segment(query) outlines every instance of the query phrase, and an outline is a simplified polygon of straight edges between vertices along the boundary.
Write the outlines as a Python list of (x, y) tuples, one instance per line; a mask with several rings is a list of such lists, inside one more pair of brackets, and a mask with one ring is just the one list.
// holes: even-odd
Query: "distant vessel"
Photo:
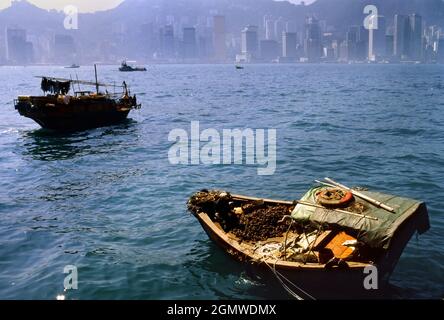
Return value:
[(80, 68), (80, 66), (76, 64), (73, 64), (69, 66), (64, 67), (67, 68), (73, 69), (76, 68)]
[[(14, 102), (15, 108), (22, 116), (30, 118), (39, 124), (42, 128), (59, 131), (75, 131), (110, 125), (120, 122), (127, 118), (130, 111), (142, 107), (137, 102), (136, 96), (131, 96), (125, 81), (121, 86), (113, 86), (123, 88), (122, 94), (113, 94), (100, 92), (99, 88), (105, 86), (112, 87), (113, 85), (99, 83), (97, 79), (97, 69), (95, 65), (95, 82), (46, 77), (42, 77), (41, 87), (45, 95), (41, 96), (20, 96)], [(80, 85), (96, 86), (96, 92), (86, 91), (81, 91)], [(74, 90), (74, 85), (78, 85), (79, 91)], [(72, 96), (68, 93), (72, 90), (75, 92)]]
[(142, 71), (146, 71), (148, 70), (144, 67), (135, 67), (128, 65), (126, 61), (123, 61), (120, 68), (119, 67), (119, 71), (124, 72), (129, 72)]
[(244, 67), (239, 65), (234, 66), (237, 68), (235, 69), (241, 70), (239, 69), (244, 69)]

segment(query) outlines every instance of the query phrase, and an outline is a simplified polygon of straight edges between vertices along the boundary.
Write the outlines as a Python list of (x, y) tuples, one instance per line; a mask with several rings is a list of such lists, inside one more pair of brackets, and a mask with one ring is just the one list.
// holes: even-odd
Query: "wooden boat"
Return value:
[(120, 68), (119, 67), (119, 71), (124, 72), (133, 72), (142, 71), (146, 71), (148, 70), (144, 67), (135, 67), (128, 65), (126, 61), (123, 61)]
[[(327, 208), (315, 203), (314, 207), (298, 204), (293, 201), (271, 200), (232, 194), (226, 192), (204, 190), (192, 196), (188, 202), (188, 207), (211, 239), (234, 258), (245, 263), (254, 273), (264, 279), (276, 279), (287, 288), (293, 287), (297, 298), (357, 298), (372, 297), (385, 287), (407, 243), (415, 232), (424, 233), (429, 227), (426, 204), (409, 199), (376, 193), (367, 193), (395, 206), (395, 214), (380, 208), (376, 208), (360, 198), (354, 197), (348, 207), (339, 209)], [(245, 239), (243, 236), (248, 228), (263, 230), (271, 228), (282, 229), (271, 237), (262, 239)], [(260, 226), (248, 226), (252, 213), (245, 210), (259, 205), (260, 210), (253, 214), (260, 215), (254, 219), (264, 219), (264, 224)], [(263, 217), (267, 211), (281, 211), (282, 219), (278, 222)], [(307, 238), (305, 251), (296, 246), (302, 254), (294, 254), (295, 239), (302, 239)], [(248, 221), (243, 231), (232, 227), (243, 220)], [(365, 214), (346, 210), (363, 205)], [(366, 279), (374, 289), (376, 285), (379, 290), (370, 290), (365, 285)], [(310, 216), (298, 216), (300, 210), (310, 212)], [(373, 283), (369, 280), (369, 270), (378, 270), (372, 275)], [(283, 227), (278, 225), (287, 220), (292, 220)], [(302, 200), (309, 200), (307, 193)], [(359, 230), (350, 226), (359, 225)], [(384, 218), (389, 215), (389, 219), (390, 223)], [(350, 212), (349, 216), (342, 211)], [(312, 236), (314, 230), (316, 237)]]
[[(87, 129), (110, 125), (118, 123), (126, 119), (130, 111), (134, 109), (138, 109), (142, 106), (137, 103), (137, 96), (131, 96), (125, 81), (121, 87), (99, 83), (97, 80), (97, 69), (95, 69), (96, 78), (95, 82), (45, 77), (40, 77), (42, 80), (41, 86), (44, 93), (49, 92), (49, 94), (41, 96), (20, 96), (14, 102), (15, 108), (22, 116), (30, 118), (39, 124), (42, 128), (59, 131), (74, 131)], [(123, 88), (122, 94), (113, 94), (100, 92), (99, 87), (107, 86)], [(96, 92), (86, 91), (80, 91), (80, 85), (96, 86)], [(74, 85), (79, 85), (79, 91), (74, 91)], [(74, 94), (68, 94), (72, 90)]]

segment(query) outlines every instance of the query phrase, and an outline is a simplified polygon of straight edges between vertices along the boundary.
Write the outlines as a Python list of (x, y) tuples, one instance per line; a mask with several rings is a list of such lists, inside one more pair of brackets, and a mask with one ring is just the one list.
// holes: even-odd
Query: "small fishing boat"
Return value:
[[(263, 278), (275, 278), (298, 299), (319, 298), (352, 298), (367, 297), (374, 292), (385, 287), (406, 245), (415, 232), (422, 234), (429, 229), (429, 223), (426, 205), (419, 201), (377, 192), (357, 191), (344, 186), (330, 185), (312, 187), (300, 201), (289, 201), (266, 199), (233, 194), (223, 191), (213, 191), (203, 190), (193, 195), (188, 202), (188, 207), (211, 239), (234, 258), (248, 265), (248, 269)], [(373, 282), (370, 289), (366, 280), (371, 270), (375, 270)]]
[(240, 65), (236, 65), (235, 68), (239, 70), (244, 69), (244, 67)]
[[(41, 86), (44, 96), (20, 96), (14, 101), (15, 109), (23, 116), (31, 119), (38, 123), (42, 128), (58, 131), (76, 131), (110, 125), (118, 123), (126, 119), (130, 111), (134, 109), (138, 109), (142, 106), (137, 103), (137, 99), (136, 95), (132, 96), (125, 82), (121, 86), (99, 83), (97, 77), (97, 69), (95, 65), (95, 82), (48, 77), (45, 76), (41, 77)], [(123, 93), (118, 93), (100, 92), (99, 87), (104, 87), (123, 88)], [(96, 92), (88, 91), (82, 91), (79, 85), (93, 86), (96, 88)], [(75, 85), (79, 87), (75, 91)]]
[(80, 68), (80, 66), (76, 64), (73, 64), (69, 66), (65, 66), (66, 69), (73, 69)]
[(142, 71), (146, 71), (148, 70), (144, 67), (134, 67), (127, 64), (127, 61), (123, 61), (121, 64), (121, 68), (120, 66), (119, 71), (124, 72), (133, 72)]

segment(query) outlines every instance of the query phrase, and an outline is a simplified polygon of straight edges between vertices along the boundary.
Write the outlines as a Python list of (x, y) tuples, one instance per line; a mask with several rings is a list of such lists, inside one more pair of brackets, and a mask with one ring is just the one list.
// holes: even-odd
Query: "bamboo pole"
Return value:
[(332, 209), (324, 207), (324, 206), (309, 202), (298, 200), (292, 201), (276, 200), (253, 197), (250, 197), (239, 195), (232, 194), (231, 197), (239, 200), (262, 201), (270, 203), (290, 205), (294, 204), (298, 204), (317, 208), (327, 210), (344, 214), (352, 215), (357, 217), (364, 218), (377, 221), (379, 219), (375, 217), (374, 217), (347, 211), (338, 209)]
[(98, 65), (94, 64), (95, 76), (95, 83), (97, 96), (99, 93), (99, 86), (98, 79), (97, 70), (97, 66)]
[(339, 209), (330, 209), (320, 205), (309, 202), (303, 201), (296, 201), (297, 203), (302, 205), (309, 206), (326, 210), (329, 210), (334, 211), (339, 213), (352, 215), (358, 217), (365, 218), (378, 221), (378, 218), (374, 217), (356, 213)]
[(358, 191), (352, 189), (346, 186), (336, 182), (329, 178), (327, 177), (324, 179), (337, 187), (341, 188), (350, 192), (354, 195), (360, 198), (365, 200), (374, 205), (381, 208), (393, 213), (395, 212), (395, 209), (383, 203), (364, 194)]

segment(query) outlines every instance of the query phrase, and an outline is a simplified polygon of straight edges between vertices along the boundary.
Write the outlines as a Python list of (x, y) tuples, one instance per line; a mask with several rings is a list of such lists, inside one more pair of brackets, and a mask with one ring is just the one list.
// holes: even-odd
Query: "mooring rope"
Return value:
[(302, 293), (307, 297), (312, 300), (316, 300), (316, 299), (297, 285), (286, 277), (276, 269), (276, 263), (279, 259), (276, 259), (272, 267), (267, 261), (263, 260), (264, 263), (268, 266), (279, 282), (288, 293), (296, 299), (299, 300), (304, 300), (304, 298), (299, 295), (292, 290), (287, 284), (285, 284), (284, 280), (288, 282), (288, 284), (292, 286)]

